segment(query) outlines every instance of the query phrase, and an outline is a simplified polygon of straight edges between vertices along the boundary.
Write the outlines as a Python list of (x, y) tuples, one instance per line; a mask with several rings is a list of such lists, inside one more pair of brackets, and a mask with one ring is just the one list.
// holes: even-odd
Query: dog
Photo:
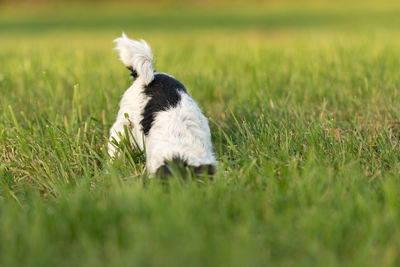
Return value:
[(116, 47), (122, 62), (131, 72), (134, 82), (125, 92), (120, 103), (120, 108), (115, 122), (110, 130), (110, 137), (108, 147), (108, 153), (113, 160), (118, 156), (119, 152), (113, 142), (120, 142), (122, 137), (131, 138), (123, 135), (125, 126), (140, 149), (145, 150), (146, 168), (151, 177), (157, 174), (166, 175), (171, 174), (170, 169), (171, 162), (185, 168), (191, 168), (196, 173), (205, 172), (211, 175), (215, 173), (216, 161), (213, 150), (210, 131), (207, 118), (202, 113), (200, 108), (192, 98), (183, 84), (172, 76), (166, 73), (155, 72), (153, 65), (153, 56), (150, 46), (143, 40), (138, 41), (130, 39), (123, 33), (122, 37), (115, 39)]

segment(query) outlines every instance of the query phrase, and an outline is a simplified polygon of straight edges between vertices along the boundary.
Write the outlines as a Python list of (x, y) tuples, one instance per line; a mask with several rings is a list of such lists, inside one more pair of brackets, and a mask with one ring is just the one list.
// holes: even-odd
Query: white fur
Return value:
[[(120, 136), (124, 136), (124, 126), (127, 126), (130, 131), (141, 149), (143, 150), (144, 146), (143, 145), (144, 135), (142, 131), (141, 132), (140, 122), (142, 119), (142, 112), (146, 104), (149, 99), (142, 92), (144, 83), (139, 76), (131, 87), (126, 90), (121, 100), (120, 104), (120, 108), (115, 122), (110, 130), (110, 142), (114, 139), (118, 142), (120, 141)], [(110, 143), (108, 145), (108, 152), (111, 157), (117, 156), (117, 152), (115, 147)], [(129, 117), (127, 119), (125, 114)]]
[(153, 79), (154, 75), (154, 69), (152, 63), (153, 59), (153, 55), (150, 46), (143, 40), (135, 41), (130, 39), (123, 33), (121, 37), (114, 40), (118, 45), (114, 48), (119, 51), (121, 61), (128, 67), (132, 67), (136, 70), (139, 77), (143, 80), (146, 85), (150, 83)]
[[(155, 74), (152, 64), (152, 58), (151, 49), (145, 41), (138, 42), (129, 39), (124, 35), (120, 38), (116, 39), (117, 47), (115, 48), (119, 51), (121, 60), (125, 65), (133, 67), (139, 75), (132, 85), (124, 94), (120, 103), (120, 109), (118, 113), (116, 121), (110, 130), (110, 142), (114, 138), (119, 141), (119, 133), (123, 135), (123, 129), (125, 124), (129, 129), (141, 149), (146, 149), (146, 162), (147, 170), (150, 174), (154, 174), (160, 166), (164, 165), (166, 160), (171, 160), (175, 157), (185, 160), (188, 164), (195, 167), (206, 164), (216, 165), (216, 161), (213, 152), (210, 131), (207, 118), (202, 114), (201, 110), (188, 93), (180, 93), (181, 99), (176, 107), (156, 113), (152, 126), (147, 136), (144, 135), (140, 123), (142, 119), (142, 113), (149, 99), (143, 92), (144, 88), (153, 80)], [(111, 157), (117, 156), (117, 152), (112, 144), (109, 144), (108, 151)], [(124, 115), (128, 113), (129, 121)]]

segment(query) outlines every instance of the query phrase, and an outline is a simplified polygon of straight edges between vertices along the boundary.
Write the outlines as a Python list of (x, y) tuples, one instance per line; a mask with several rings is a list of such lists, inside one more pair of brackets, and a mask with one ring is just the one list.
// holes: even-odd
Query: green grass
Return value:
[[(0, 266), (333, 266), (398, 266), (400, 262), (400, 157), (399, 149), (400, 120), (400, 68), (399, 7), (377, 7), (320, 6), (311, 10), (297, 5), (282, 4), (258, 7), (199, 10), (184, 8), (146, 13), (148, 9), (114, 7), (108, 11), (94, 8), (85, 18), (85, 9), (65, 9), (61, 14), (55, 13), (8, 11), (0, 19), (0, 196)], [(131, 38), (144, 38), (152, 45), (156, 60), (156, 69), (170, 73), (183, 82), (209, 118), (219, 167), (213, 181), (185, 180), (174, 176), (168, 183), (146, 178), (141, 156), (125, 153), (121, 159), (110, 165), (105, 151), (108, 131), (116, 115), (119, 99), (131, 82), (129, 74), (119, 61), (111, 42), (124, 29)]]

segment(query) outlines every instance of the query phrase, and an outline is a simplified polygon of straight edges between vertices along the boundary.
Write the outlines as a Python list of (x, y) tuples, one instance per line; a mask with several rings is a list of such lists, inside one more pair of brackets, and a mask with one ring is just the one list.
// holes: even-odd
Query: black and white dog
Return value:
[(120, 107), (116, 121), (110, 130), (110, 142), (108, 146), (109, 155), (114, 158), (118, 155), (118, 150), (111, 142), (115, 139), (118, 143), (124, 132), (124, 126), (129, 128), (140, 149), (146, 149), (146, 169), (152, 175), (159, 172), (163, 173), (168, 172), (168, 162), (172, 162), (193, 168), (195, 172), (205, 171), (210, 174), (214, 172), (216, 161), (212, 147), (210, 131), (207, 118), (203, 115), (201, 110), (182, 84), (169, 74), (155, 72), (152, 61), (153, 57), (151, 49), (144, 40), (135, 41), (128, 38), (124, 33), (121, 37), (116, 39), (116, 50), (119, 51), (121, 61), (127, 66), (135, 80), (131, 86), (125, 92), (120, 103)]

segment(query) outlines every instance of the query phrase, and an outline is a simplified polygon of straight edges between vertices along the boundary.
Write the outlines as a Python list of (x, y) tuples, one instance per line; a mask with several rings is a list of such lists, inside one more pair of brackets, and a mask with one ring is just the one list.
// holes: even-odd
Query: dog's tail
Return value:
[(123, 32), (122, 37), (113, 40), (117, 44), (115, 48), (119, 53), (121, 61), (130, 69), (134, 78), (139, 77), (147, 85), (153, 80), (154, 76), (153, 59), (153, 55), (150, 46), (143, 40), (136, 41), (129, 39)]

